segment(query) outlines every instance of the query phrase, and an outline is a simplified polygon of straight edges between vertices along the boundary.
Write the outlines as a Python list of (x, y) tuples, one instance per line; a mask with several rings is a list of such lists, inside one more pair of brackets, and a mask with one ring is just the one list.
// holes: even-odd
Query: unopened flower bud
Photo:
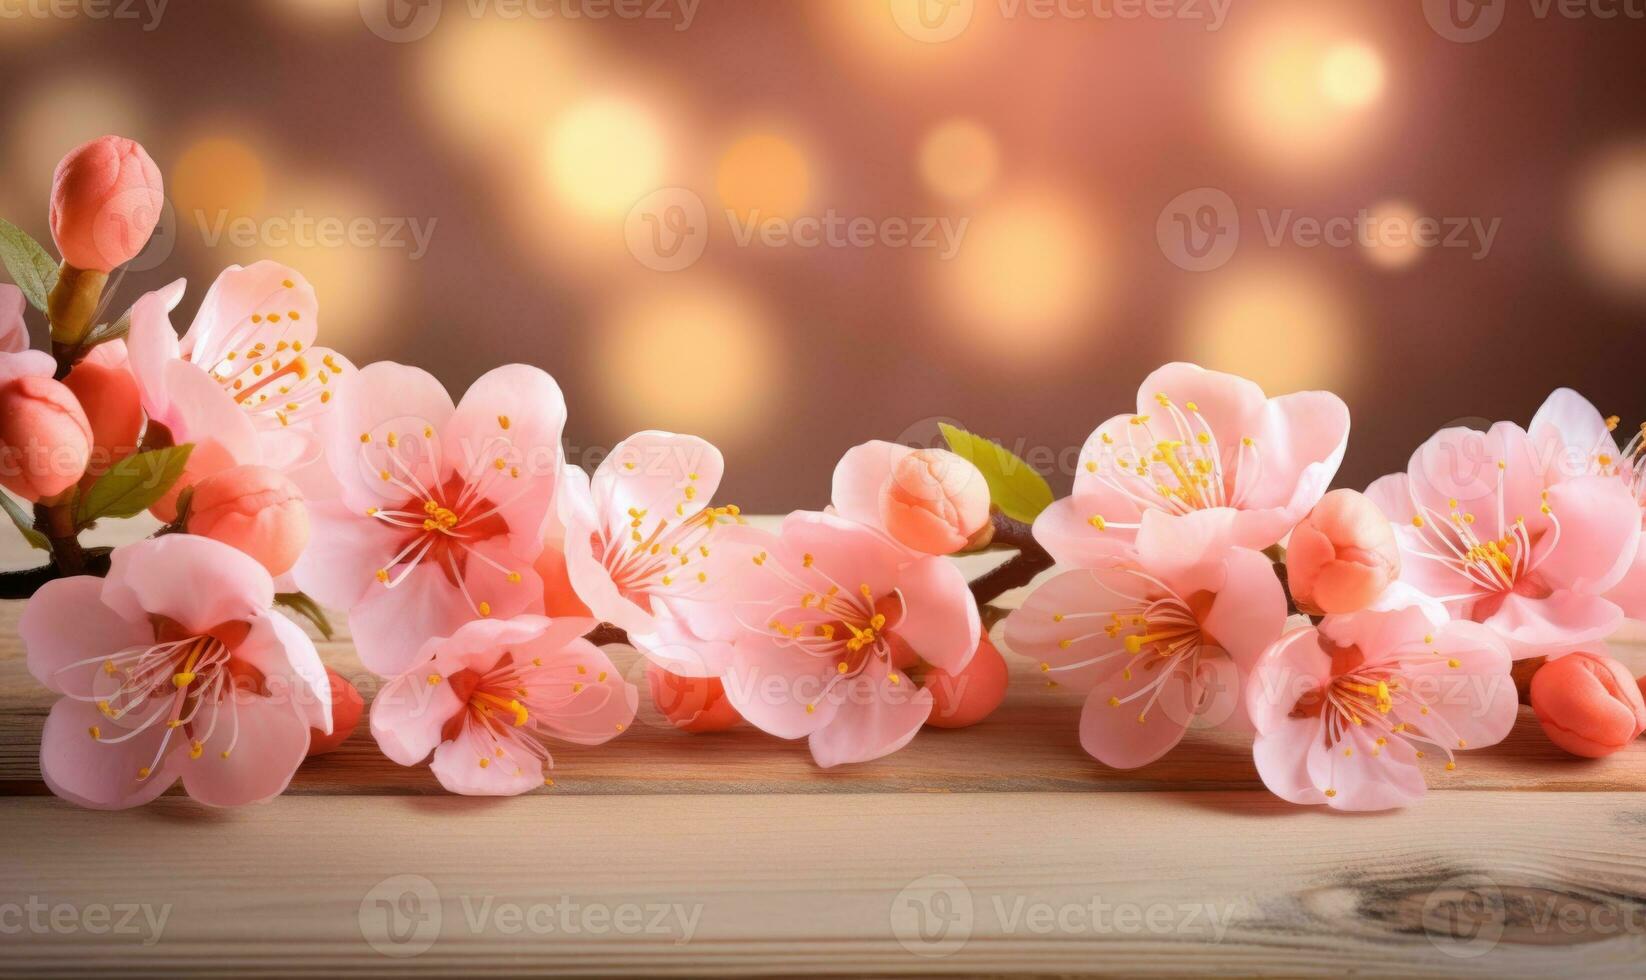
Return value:
[(950, 451), (924, 448), (898, 459), (880, 495), (880, 514), (884, 527), (894, 539), (914, 550), (933, 555), (952, 554), (960, 550), (989, 523), (990, 492), (984, 477), (975, 465)]
[(84, 474), (91, 452), (93, 437), (91, 426), (73, 393), (65, 385), (46, 376), (27, 374), (0, 382), (0, 486), (31, 502), (54, 498), (76, 484)]
[(53, 236), (64, 262), (76, 269), (105, 273), (134, 259), (146, 245), (158, 222), (163, 208), (162, 174), (142, 146), (133, 140), (107, 135), (79, 146), (62, 159), (55, 172), (50, 205), (50, 223)]
[(1580, 757), (1599, 758), (1620, 751), (1646, 730), (1646, 704), (1639, 686), (1622, 664), (1609, 657), (1579, 652), (1550, 659), (1534, 676), (1531, 685), (1531, 705), (1549, 739), (1564, 750)]
[(93, 434), (93, 448), (86, 470), (88, 477), (101, 476), (115, 463), (135, 452), (144, 419), (137, 384), (129, 369), (124, 341), (117, 340), (98, 346), (72, 369), (64, 383), (75, 395), (87, 418)]
[(647, 669), (648, 682), (654, 705), (675, 727), (694, 734), (724, 731), (738, 724), (743, 719), (726, 696), (722, 681), (717, 678), (701, 678), (678, 675), (651, 663)]
[(934, 668), (926, 673), (922, 683), (933, 699), (933, 709), (925, 724), (941, 728), (961, 728), (976, 724), (989, 716), (1003, 702), (1008, 684), (1008, 669), (1005, 661), (986, 634), (981, 637), (978, 649), (965, 668), (952, 675)]
[(1353, 490), (1341, 489), (1328, 493), (1292, 532), (1286, 555), (1288, 584), (1299, 609), (1315, 615), (1352, 613), (1366, 608), (1399, 576), (1400, 560), (1394, 533), (1387, 518), (1370, 499)]
[(308, 543), (310, 532), (309, 516), (300, 490), (281, 474), (266, 467), (243, 464), (208, 475), (196, 485), (187, 516), (187, 531), (231, 545), (260, 562), (274, 576), (282, 575), (294, 565)]
[(310, 728), (310, 746), (307, 755), (311, 757), (335, 751), (350, 737), (357, 726), (364, 709), (364, 701), (354, 685), (331, 668), (327, 667), (331, 701), (332, 730), (329, 735)]

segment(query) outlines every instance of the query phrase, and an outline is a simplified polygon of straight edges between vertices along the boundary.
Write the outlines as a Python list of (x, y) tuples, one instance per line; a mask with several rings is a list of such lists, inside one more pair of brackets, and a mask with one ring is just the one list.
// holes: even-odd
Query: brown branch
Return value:
[(989, 572), (972, 581), (971, 590), (980, 610), (1007, 591), (1026, 585), (1040, 573), (1053, 565), (1053, 559), (1034, 538), (1031, 526), (996, 512), (992, 517), (994, 532), (992, 542), (1018, 548), (1018, 554)]
[(585, 636), (588, 641), (597, 646), (601, 646), (609, 644), (630, 644), (628, 634), (622, 629), (613, 625), (603, 623)]
[[(48, 582), (71, 576), (53, 564), (33, 569), (0, 573), (0, 599), (28, 599)], [(106, 576), (109, 566), (109, 556), (112, 548), (96, 548), (83, 551), (84, 561), (83, 574)]]

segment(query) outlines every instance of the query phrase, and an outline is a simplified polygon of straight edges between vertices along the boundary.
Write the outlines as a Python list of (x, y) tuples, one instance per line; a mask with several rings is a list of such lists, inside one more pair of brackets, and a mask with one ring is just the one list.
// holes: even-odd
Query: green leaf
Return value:
[(21, 504), (6, 493), (0, 491), (0, 509), (4, 509), (7, 514), (23, 536), (33, 548), (50, 552), (50, 544), (45, 535), (35, 529), (32, 518)]
[(48, 295), (56, 284), (58, 264), (40, 244), (10, 222), (0, 219), (0, 258), (15, 283), (34, 307), (43, 312), (46, 308)]
[(136, 454), (118, 462), (81, 497), (77, 511), (77, 524), (83, 527), (101, 518), (129, 518), (141, 513), (166, 494), (181, 476), (194, 445), (186, 444)]
[(1032, 523), (1036, 516), (1054, 501), (1052, 490), (1043, 477), (1021, 458), (994, 442), (945, 423), (938, 424), (952, 451), (976, 465), (987, 481), (993, 503), (1007, 516), (1025, 523)]
[(275, 598), (275, 603), (287, 608), (309, 620), (327, 640), (331, 640), (333, 636), (332, 628), (323, 610), (312, 598), (301, 592), (295, 593), (278, 593)]
[(129, 333), (131, 325), (131, 311), (128, 310), (115, 321), (98, 325), (90, 331), (81, 345), (86, 348), (90, 348), (100, 344), (125, 337)]

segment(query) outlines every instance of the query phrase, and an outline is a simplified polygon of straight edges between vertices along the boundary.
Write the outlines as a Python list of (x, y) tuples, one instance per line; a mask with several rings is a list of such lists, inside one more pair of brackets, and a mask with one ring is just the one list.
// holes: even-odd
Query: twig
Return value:
[(993, 542), (1017, 548), (1019, 553), (996, 568), (971, 582), (971, 590), (980, 610), (1004, 593), (1027, 584), (1040, 573), (1053, 565), (1053, 559), (1034, 538), (1031, 526), (996, 512), (992, 518), (994, 529)]
[[(28, 599), (48, 582), (73, 576), (60, 571), (54, 564), (34, 569), (0, 573), (0, 599)], [(103, 576), (108, 573), (110, 548), (96, 548), (83, 551), (84, 563), (83, 574)]]

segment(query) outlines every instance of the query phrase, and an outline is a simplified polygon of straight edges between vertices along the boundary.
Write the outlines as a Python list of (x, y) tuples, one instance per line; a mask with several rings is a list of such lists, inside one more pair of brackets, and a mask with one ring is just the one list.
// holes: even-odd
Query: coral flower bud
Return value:
[(927, 554), (944, 555), (962, 550), (989, 522), (990, 491), (982, 474), (973, 464), (950, 451), (924, 448), (899, 459), (880, 495), (880, 515), (887, 532), (905, 546)]
[(30, 502), (56, 497), (77, 483), (85, 472), (93, 442), (92, 428), (74, 394), (63, 384), (48, 377), (25, 374), (0, 383), (0, 485)]
[(329, 682), (332, 711), (332, 732), (328, 735), (315, 728), (310, 728), (310, 746), (307, 755), (311, 757), (328, 753), (337, 749), (351, 736), (358, 724), (364, 709), (364, 700), (354, 685), (328, 666), (326, 670)]
[(129, 369), (124, 341), (115, 340), (97, 347), (70, 372), (64, 383), (75, 395), (90, 424), (93, 435), (93, 448), (86, 472), (91, 477), (101, 476), (115, 463), (135, 452), (143, 421), (140, 397), (136, 381)]
[(694, 734), (724, 731), (736, 725), (743, 719), (726, 697), (722, 681), (717, 678), (700, 678), (678, 675), (653, 664), (648, 666), (647, 676), (654, 705), (675, 727)]
[(63, 157), (55, 172), (50, 205), (50, 223), (53, 236), (65, 263), (79, 270), (107, 272), (134, 259), (147, 243), (158, 222), (163, 206), (162, 174), (142, 146), (132, 140), (107, 135), (84, 144)]
[(197, 483), (187, 517), (187, 531), (233, 546), (260, 562), (273, 576), (281, 575), (294, 565), (309, 541), (309, 516), (300, 490), (281, 474), (265, 466), (243, 465), (220, 470)]
[(1531, 684), (1531, 705), (1550, 740), (1570, 754), (1591, 758), (1605, 757), (1624, 748), (1646, 729), (1646, 702), (1636, 681), (1620, 663), (1609, 657), (1580, 652), (1549, 660), (1535, 675)]
[(1005, 696), (1008, 683), (1008, 669), (1003, 657), (984, 633), (974, 656), (959, 673), (952, 675), (935, 668), (927, 672), (922, 685), (933, 697), (933, 709), (925, 724), (941, 728), (964, 728), (984, 720), (998, 708)]
[(1341, 489), (1328, 493), (1292, 532), (1286, 559), (1289, 587), (1299, 609), (1314, 615), (1358, 612), (1370, 605), (1399, 574), (1400, 562), (1395, 536), (1387, 518), (1369, 498), (1353, 490)]

